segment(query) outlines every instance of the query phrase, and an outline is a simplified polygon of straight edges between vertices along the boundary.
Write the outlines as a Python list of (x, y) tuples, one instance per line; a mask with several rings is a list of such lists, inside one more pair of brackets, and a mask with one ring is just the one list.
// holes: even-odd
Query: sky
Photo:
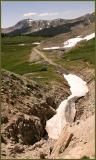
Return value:
[(71, 19), (76, 18), (85, 14), (94, 12), (95, 10), (95, 5), (94, 1), (49, 1), (51, 2), (45, 1), (12, 1), (1, 1), (1, 27), (4, 28), (14, 25), (19, 21), (23, 19), (31, 18), (32, 19), (37, 20), (44, 19), (48, 20), (60, 18), (67, 19)]

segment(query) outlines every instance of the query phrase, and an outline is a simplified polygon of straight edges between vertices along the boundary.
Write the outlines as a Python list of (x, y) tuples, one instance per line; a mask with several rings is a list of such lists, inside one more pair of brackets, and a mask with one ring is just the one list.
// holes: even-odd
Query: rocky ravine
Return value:
[[(85, 75), (83, 75), (85, 79), (88, 83), (89, 89), (89, 94), (84, 97), (79, 99), (76, 104), (76, 109), (77, 113), (76, 115), (75, 122), (69, 126), (69, 130), (74, 134), (71, 141), (65, 150), (61, 153), (55, 154), (55, 147), (59, 145), (58, 143), (59, 139), (57, 141), (55, 140), (49, 139), (45, 130), (46, 121), (52, 117), (56, 113), (56, 109), (62, 100), (66, 99), (70, 94), (69, 88), (67, 84), (58, 84), (54, 83), (49, 86), (42, 86), (32, 81), (32, 83), (25, 78), (4, 70), (2, 70), (2, 75), (1, 79), (2, 81), (1, 94), (2, 104), (1, 111), (2, 109), (1, 116), (1, 134), (2, 132), (1, 141), (2, 141), (1, 148), (1, 152), (2, 158), (24, 158), (43, 158), (41, 159), (53, 157), (57, 158), (81, 158), (84, 156), (94, 157), (94, 133), (95, 135), (94, 128), (94, 105), (95, 101), (94, 96), (94, 83), (93, 70), (90, 71), (90, 75), (85, 71)], [(65, 132), (63, 133), (60, 140), (63, 144), (63, 139)], [(75, 156), (74, 152), (78, 154)], [(77, 146), (80, 144), (79, 149)], [(90, 132), (87, 131), (90, 130)], [(90, 149), (91, 146), (91, 151)]]

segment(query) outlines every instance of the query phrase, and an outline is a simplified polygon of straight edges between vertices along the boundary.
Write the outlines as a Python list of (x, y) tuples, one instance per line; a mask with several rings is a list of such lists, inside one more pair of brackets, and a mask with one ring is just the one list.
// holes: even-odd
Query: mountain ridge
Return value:
[(19, 35), (34, 35), (38, 36), (36, 35), (43, 36), (54, 36), (59, 34), (64, 33), (71, 31), (74, 27), (78, 28), (78, 26), (85, 27), (90, 24), (95, 22), (95, 17), (94, 13), (90, 13), (92, 14), (87, 14), (83, 16), (73, 19), (61, 19), (61, 18), (50, 20), (41, 20), (25, 19), (20, 21), (14, 25), (10, 27), (6, 28), (2, 29), (4, 28), (1, 29), (2, 34), (5, 34), (10, 36)]

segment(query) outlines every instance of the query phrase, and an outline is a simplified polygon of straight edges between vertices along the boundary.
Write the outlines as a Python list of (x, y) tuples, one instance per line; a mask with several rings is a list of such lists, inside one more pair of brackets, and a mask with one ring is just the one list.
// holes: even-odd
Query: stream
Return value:
[(45, 128), (48, 134), (48, 137), (52, 139), (58, 139), (63, 129), (67, 122), (68, 122), (72, 123), (74, 120), (76, 112), (75, 105), (75, 101), (79, 98), (86, 95), (87, 94), (89, 90), (88, 91), (87, 83), (79, 77), (73, 74), (63, 74), (64, 77), (67, 81), (70, 87), (71, 94), (68, 98), (61, 102), (59, 106), (56, 111), (57, 113), (50, 119), (46, 122), (46, 126)]

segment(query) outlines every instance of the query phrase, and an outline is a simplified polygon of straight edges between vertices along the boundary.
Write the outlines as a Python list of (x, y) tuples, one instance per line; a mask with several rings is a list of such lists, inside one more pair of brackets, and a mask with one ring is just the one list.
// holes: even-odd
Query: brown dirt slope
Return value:
[[(1, 96), (2, 101), (1, 112), (2, 110), (1, 119), (1, 132), (2, 136), (1, 138), (2, 142), (1, 147), (1, 154), (2, 158), (6, 159), (10, 158), (29, 158), (33, 159), (40, 158), (50, 158), (52, 155), (52, 151), (57, 142), (54, 141), (48, 138), (45, 129), (46, 120), (52, 117), (56, 112), (55, 110), (58, 106), (61, 101), (68, 97), (70, 93), (67, 85), (62, 84), (58, 82), (50, 83), (50, 86), (42, 86), (38, 84), (33, 81), (28, 81), (26, 78), (4, 70), (2, 70), (2, 74), (1, 81), (2, 79)], [(71, 125), (70, 130), (73, 134), (73, 137), (66, 149), (62, 153), (58, 154), (55, 158), (82, 158), (83, 156), (87, 156), (93, 158), (95, 153), (94, 152), (94, 134), (95, 136), (94, 127), (94, 121), (95, 99), (94, 97), (95, 93), (94, 74), (94, 70), (90, 68), (91, 70), (85, 69), (77, 74), (87, 81), (89, 89), (89, 93), (84, 97), (80, 98), (76, 103), (76, 116), (75, 121)], [(61, 139), (62, 142), (62, 136)]]

